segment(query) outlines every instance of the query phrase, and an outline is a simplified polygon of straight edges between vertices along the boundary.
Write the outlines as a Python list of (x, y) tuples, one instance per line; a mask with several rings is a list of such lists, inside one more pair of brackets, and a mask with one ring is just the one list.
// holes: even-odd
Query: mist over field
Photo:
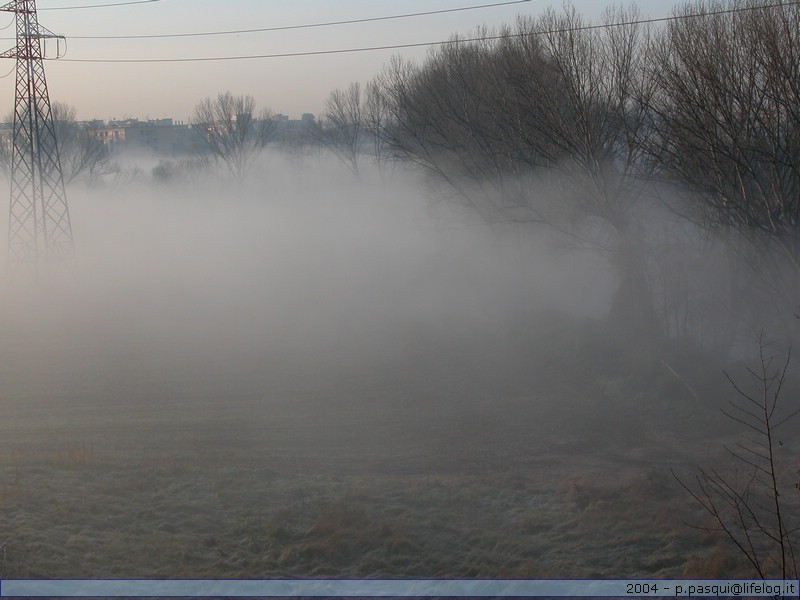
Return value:
[[(4, 288), (0, 360), (3, 454), (0, 536), (7, 548), (3, 576), (201, 576), (218, 577), (319, 576), (584, 576), (723, 572), (736, 562), (709, 539), (697, 540), (677, 522), (651, 522), (653, 509), (701, 519), (668, 475), (670, 468), (688, 468), (703, 442), (696, 429), (714, 420), (669, 369), (690, 377), (692, 360), (675, 355), (661, 372), (649, 373), (636, 345), (602, 326), (614, 295), (615, 279), (597, 255), (565, 243), (546, 227), (529, 224), (478, 225), (432, 201), (418, 175), (400, 170), (384, 177), (369, 170), (358, 180), (327, 155), (291, 159), (276, 152), (263, 157), (256, 174), (237, 186), (207, 175), (167, 184), (142, 179), (123, 188), (74, 189), (69, 199), (77, 243), (75, 268), (33, 281), (10, 278)], [(677, 538), (648, 556), (630, 550), (631, 538), (645, 545), (665, 534)], [(578, 532), (592, 544), (577, 559), (570, 538)], [(652, 398), (626, 397), (640, 386), (653, 386)]]
[[(40, 382), (54, 376), (50, 361), (57, 360), (65, 377), (76, 381), (93, 379), (97, 359), (109, 367), (153, 369), (167, 377), (208, 378), (218, 394), (257, 393), (262, 379), (283, 381), (283, 385), (323, 386), (340, 371), (368, 371), (371, 363), (391, 369), (394, 362), (447, 360), (445, 344), (459, 345), (466, 354), (485, 334), (499, 341), (513, 339), (532, 313), (554, 308), (576, 315), (598, 315), (606, 310), (610, 289), (608, 277), (590, 255), (553, 249), (546, 229), (533, 236), (528, 225), (484, 226), (453, 224), (433, 214), (421, 184), (413, 174), (399, 174), (384, 182), (372, 173), (366, 181), (356, 181), (327, 157), (301, 167), (277, 155), (264, 159), (265, 172), (241, 190), (216, 181), (176, 185), (136, 184), (127, 189), (81, 190), (71, 195), (70, 204), (77, 242), (75, 270), (33, 285), (12, 281), (7, 284), (4, 328), (31, 343), (31, 355), (24, 358), (32, 372), (47, 364), (34, 378)], [(30, 378), (15, 366), (7, 375), (30, 384)]]
[(355, 82), (330, 93), (324, 115), (291, 121), (229, 91), (199, 101), (190, 126), (167, 121), (76, 122), (76, 108), (56, 103), (37, 112), (36, 121), (54, 121), (47, 162), (20, 166), (27, 138), (15, 127), (0, 136), (0, 169), (10, 172), (12, 193), (37, 181), (67, 181), (71, 229), (56, 208), (12, 203), (7, 274), (0, 288), (0, 578), (671, 578), (794, 577), (800, 494), (797, 343), (800, 276), (798, 92), (789, 84), (800, 65), (798, 4), (756, 7), (739, 0), (687, 5), (660, 29), (633, 6), (607, 11), (603, 27), (590, 26), (570, 5), (433, 47), (420, 63), (395, 57), (366, 85)]

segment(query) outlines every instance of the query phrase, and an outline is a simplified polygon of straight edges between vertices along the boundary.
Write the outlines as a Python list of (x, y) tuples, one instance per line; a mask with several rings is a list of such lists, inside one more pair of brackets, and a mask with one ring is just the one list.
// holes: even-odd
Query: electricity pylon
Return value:
[(73, 253), (73, 239), (55, 130), (45, 75), (44, 64), (43, 39), (64, 39), (39, 25), (35, 0), (15, 0), (0, 7), (0, 12), (16, 13), (16, 47), (0, 54), (0, 58), (16, 58), (16, 81), (8, 236), (9, 262), (14, 265), (29, 265), (38, 271), (39, 266), (70, 258)]

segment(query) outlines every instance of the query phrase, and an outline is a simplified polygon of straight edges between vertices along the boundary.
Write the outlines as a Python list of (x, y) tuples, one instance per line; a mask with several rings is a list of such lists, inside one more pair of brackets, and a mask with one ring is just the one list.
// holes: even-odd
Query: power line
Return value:
[[(434, 42), (426, 42), (341, 49), (267, 54), (212, 57), (200, 57), (148, 59), (57, 59), (61, 62), (86, 63), (176, 63), (195, 62), (228, 61), (281, 58), (352, 53), (396, 49), (402, 49), (441, 45), (453, 43), (453, 41), (438, 41)], [(505, 36), (492, 36), (489, 37), (465, 39), (457, 41), (469, 42), (483, 40), (498, 39)]]
[(800, 0), (791, 0), (762, 5), (666, 17), (642, 19), (612, 23), (588, 25), (550, 30), (542, 30), (522, 33), (450, 39), (446, 41), (423, 42), (326, 50), (248, 55), (207, 57), (164, 58), (144, 59), (57, 59), (63, 62), (84, 63), (175, 63), (252, 60), (329, 55), (440, 46), (457, 43), (468, 43), (498, 40), (531, 35), (548, 35), (647, 24), (670, 22), (704, 17), (725, 15), (749, 11), (798, 5)]
[(47, 11), (68, 10), (101, 8), (125, 6), (158, 2), (162, 0), (132, 0), (128, 1), (102, 4), (73, 6), (61, 7), (37, 8), (37, 12)]
[(507, 6), (529, 2), (532, 0), (509, 0), (503, 2), (438, 10), (365, 18), (315, 23), (261, 28), (233, 30), (162, 34), (120, 35), (80, 36), (68, 36), (72, 39), (139, 39), (172, 38), (231, 35), (295, 30), (375, 22), (408, 18), (443, 14)]

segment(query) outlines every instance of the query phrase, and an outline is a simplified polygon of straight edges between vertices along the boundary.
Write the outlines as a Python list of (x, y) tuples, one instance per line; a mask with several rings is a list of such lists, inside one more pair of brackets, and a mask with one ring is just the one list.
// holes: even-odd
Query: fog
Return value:
[[(0, 285), (0, 578), (313, 578), (650, 579), (797, 578), (791, 539), (800, 529), (798, 383), (800, 374), (790, 350), (797, 345), (799, 272), (797, 95), (790, 82), (800, 67), (796, 5), (756, 6), (742, 0), (721, 0), (713, 6), (687, 3), (662, 25), (641, 17), (635, 5), (608, 10), (601, 24), (590, 24), (570, 5), (430, 47), (421, 63), (398, 55), (370, 82), (333, 90), (319, 119), (254, 118), (255, 98), (226, 92), (200, 101), (192, 119), (193, 142), (173, 131), (187, 153), (165, 161), (119, 148), (168, 141), (153, 129), (105, 128), (71, 121), (76, 110), (57, 104), (41, 112), (56, 123), (75, 240), (75, 261), (9, 268)], [(5, 143), (12, 170), (19, 138)]]
[[(266, 157), (246, 183), (233, 184), (207, 174), (160, 185), (144, 177), (124, 185), (70, 190), (69, 201), (76, 245), (76, 264), (32, 281), (12, 274), (6, 283), (2, 321), (4, 406), (25, 413), (24, 405), (41, 405), (56, 422), (59, 415), (92, 414), (95, 420), (133, 418), (126, 412), (145, 405), (149, 414), (137, 413), (132, 426), (201, 414), (238, 419), (237, 406), (249, 417), (269, 418), (275, 400), (291, 396), (288, 409), (296, 423), (317, 416), (301, 399), (306, 392), (331, 405), (346, 406), (348, 395), (379, 389), (369, 401), (373, 418), (400, 393), (421, 410), (440, 403), (442, 412), (496, 400), (493, 384), (521, 393), (533, 373), (522, 350), (533, 320), (553, 309), (577, 316), (604, 314), (614, 285), (595, 256), (554, 247), (549, 231), (526, 224), (481, 227), (432, 204), (418, 175), (399, 171), (385, 176), (369, 171), (358, 181), (329, 156), (310, 156), (300, 160), (275, 153)], [(143, 444), (153, 444), (149, 431), (138, 432)], [(67, 427), (59, 435), (81, 437)]]
[(433, 337), (513, 330), (521, 316), (554, 306), (575, 314), (602, 314), (610, 288), (589, 255), (554, 250), (546, 232), (527, 225), (491, 227), (464, 223), (435, 214), (421, 184), (410, 174), (398, 174), (383, 182), (374, 174), (358, 182), (324, 157), (302, 166), (277, 156), (265, 159), (264, 170), (245, 187), (210, 181), (165, 185), (141, 182), (119, 189), (73, 190), (69, 198), (77, 255), (74, 267), (31, 289), (12, 278), (6, 289), (5, 328), (16, 328), (21, 334), (42, 335), (69, 355), (111, 344), (120, 350), (145, 346), (167, 372), (170, 361), (190, 360), (194, 352), (221, 366), (232, 357), (262, 350), (295, 352), (301, 361), (325, 352), (340, 360), (351, 354), (360, 361), (403, 349), (422, 333)]
[[(233, 183), (211, 173), (190, 172), (166, 183), (144, 176), (67, 190), (76, 245), (75, 263), (32, 278), (12, 269), (4, 282), (0, 320), (0, 436), (0, 498), (10, 509), (0, 516), (0, 540), (6, 544), (1, 577), (116, 577), (501, 576), (528, 577), (711, 573), (707, 551), (692, 559), (697, 534), (680, 523), (699, 516), (678, 486), (663, 483), (670, 469), (691, 467), (708, 452), (709, 423), (719, 428), (720, 370), (694, 350), (648, 352), (608, 324), (608, 313), (619, 287), (604, 255), (576, 248), (554, 229), (526, 222), (482, 226), (446, 202), (435, 201), (420, 174), (397, 167), (393, 172), (364, 171), (358, 180), (328, 155), (266, 154), (245, 182)], [(630, 545), (660, 540), (650, 559)], [(595, 541), (576, 552), (575, 534)], [(653, 521), (653, 511), (675, 518)]]

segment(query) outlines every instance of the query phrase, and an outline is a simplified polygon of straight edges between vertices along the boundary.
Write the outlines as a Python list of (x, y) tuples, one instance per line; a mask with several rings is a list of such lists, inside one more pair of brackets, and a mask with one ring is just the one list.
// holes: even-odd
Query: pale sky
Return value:
[[(552, 4), (560, 9), (561, 1), (535, 0), (509, 6), (379, 22), (294, 30), (234, 35), (136, 40), (104, 39), (80, 39), (80, 36), (113, 36), (188, 33), (287, 26), (447, 9), (494, 3), (500, 0), (232, 0), (216, 2), (209, 0), (161, 0), (137, 5), (87, 9), (45, 10), (108, 3), (114, 0), (39, 0), (39, 24), (67, 38), (67, 53), (63, 60), (45, 62), (51, 100), (76, 105), (79, 119), (154, 118), (170, 117), (187, 121), (200, 99), (225, 91), (254, 96), (258, 106), (297, 118), (306, 111), (319, 115), (330, 91), (354, 81), (367, 82), (397, 53), (409, 58), (423, 58), (427, 49), (387, 50), (348, 54), (210, 62), (109, 64), (69, 62), (78, 59), (127, 59), (211, 57), (317, 51), (446, 40), (454, 33), (467, 33), (482, 25), (495, 26), (512, 22), (518, 13), (537, 15)], [(0, 115), (12, 113), (14, 94), (13, 60), (0, 65), (0, 91)], [(645, 17), (662, 17), (670, 14), (673, 0), (642, 0), (639, 5)], [(588, 18), (597, 19), (611, 0), (573, 0), (575, 7)], [(13, 47), (13, 15), (0, 13), (0, 37), (7, 48)], [(48, 41), (48, 55), (55, 55), (53, 43)]]

